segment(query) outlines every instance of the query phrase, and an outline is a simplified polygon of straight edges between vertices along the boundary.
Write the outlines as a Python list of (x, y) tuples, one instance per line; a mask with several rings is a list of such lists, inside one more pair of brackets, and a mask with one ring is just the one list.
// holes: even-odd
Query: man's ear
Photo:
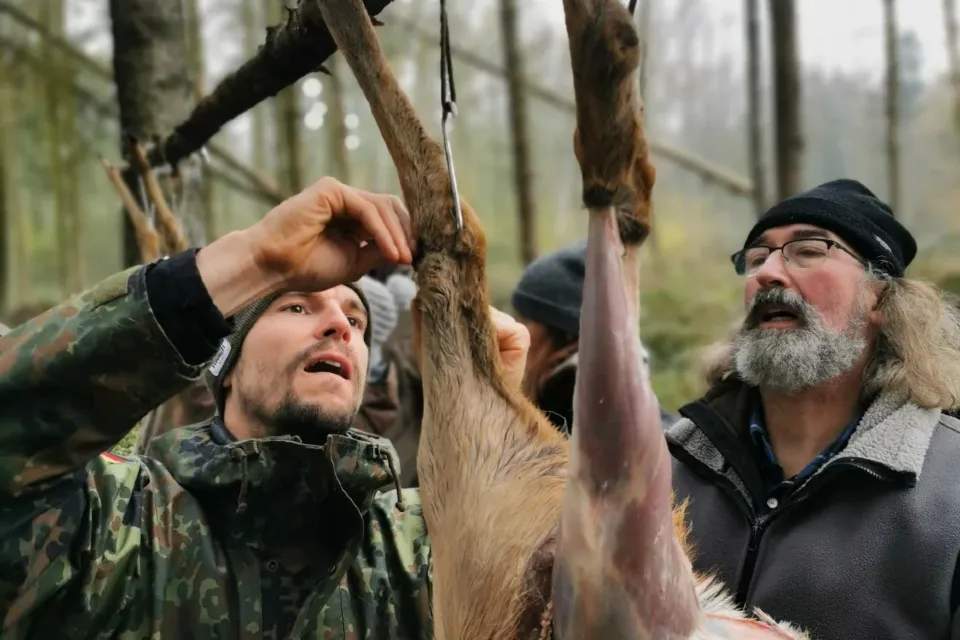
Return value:
[(874, 296), (874, 300), (867, 317), (872, 325), (879, 326), (883, 323), (884, 316), (883, 309), (886, 297), (892, 285), (892, 282), (880, 280), (871, 283)]

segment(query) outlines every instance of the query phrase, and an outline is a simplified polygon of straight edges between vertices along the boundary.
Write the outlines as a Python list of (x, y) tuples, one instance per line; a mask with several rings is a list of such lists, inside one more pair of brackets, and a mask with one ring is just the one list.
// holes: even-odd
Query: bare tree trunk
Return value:
[[(267, 154), (265, 113), (266, 103), (260, 103), (250, 109), (252, 144), (252, 166), (257, 173), (264, 174), (267, 169)], [(242, 17), (244, 26), (245, 51), (248, 59), (253, 57), (263, 39), (263, 23), (262, 12), (257, 9), (261, 4), (254, 2), (243, 2), (241, 5), (243, 13)]]
[(885, 33), (886, 65), (886, 103), (885, 107), (887, 136), (886, 137), (886, 151), (889, 203), (894, 213), (899, 212), (900, 196), (899, 135), (899, 75), (896, 0), (883, 0)]
[(31, 86), (37, 83), (35, 74), (24, 73), (22, 68), (14, 69), (11, 63), (4, 71), (2, 83), (3, 89), (0, 93), (0, 116), (6, 129), (2, 144), (6, 145), (6, 161), (4, 169), (8, 180), (6, 194), (7, 216), (10, 258), (9, 267), (12, 271), (12, 290), (7, 299), (10, 304), (22, 304), (28, 300), (32, 291), (30, 274), (32, 262), (33, 234), (32, 219), (23, 212), (29, 208), (24, 206), (23, 197), (30, 198), (30, 191), (17, 188), (21, 183), (23, 165), (15, 151), (16, 119), (23, 109), (21, 96), (25, 94), (32, 95), (36, 92)]
[(516, 14), (517, 9), (515, 0), (500, 0), (500, 15), (504, 61), (507, 72), (511, 132), (513, 147), (513, 164), (520, 237), (520, 257), (524, 265), (530, 262), (537, 256), (536, 229), (536, 213), (533, 194), (531, 166), (524, 85), (524, 65), (523, 56), (518, 43)]
[(651, 36), (651, 26), (654, 0), (643, 0), (640, 7), (639, 13), (637, 30), (640, 38), (640, 59), (638, 76), (639, 90), (639, 95), (642, 101), (646, 99), (646, 91), (648, 80), (648, 53), (650, 49), (649, 45)]
[[(288, 195), (302, 189), (303, 181), (301, 142), (301, 121), (299, 88), (295, 82), (276, 93), (274, 101), (275, 156), (278, 162), (276, 178), (281, 188)], [(268, 5), (267, 17), (271, 27), (281, 27), (291, 17), (282, 0), (272, 0)]]
[(328, 97), (326, 101), (328, 112), (326, 117), (328, 129), (328, 151), (333, 175), (346, 184), (350, 182), (350, 168), (347, 154), (346, 139), (348, 133), (345, 123), (345, 112), (341, 71), (347, 69), (338, 62), (338, 57), (332, 57), (326, 65), (331, 73), (327, 80)]
[(749, 159), (753, 189), (754, 208), (758, 217), (765, 211), (767, 204), (762, 121), (760, 32), (759, 17), (759, 0), (745, 0), (746, 54), (746, 71), (748, 94), (748, 117)]
[[(58, 273), (58, 281), (62, 294), (66, 295), (78, 291), (80, 286), (79, 216), (77, 210), (79, 203), (76, 194), (76, 164), (68, 161), (68, 157), (75, 147), (75, 117), (72, 94), (65, 88), (71, 74), (67, 61), (56, 50), (50, 41), (43, 41), (43, 59), (47, 70), (44, 87), (45, 119), (49, 135), (48, 144), (50, 176), (54, 202)], [(64, 0), (51, 0), (40, 4), (40, 19), (50, 33), (62, 38), (64, 26)]]
[[(191, 75), (195, 102), (201, 100), (205, 94), (205, 63), (202, 14), (199, 5), (200, 0), (187, 0), (183, 5), (185, 12), (186, 47), (187, 51), (189, 71)], [(197, 243), (201, 244), (216, 237), (213, 190), (214, 184), (213, 180), (205, 179), (197, 184), (199, 201), (195, 211), (198, 221), (191, 229)]]
[(281, 162), (278, 180), (284, 190), (289, 194), (297, 192), (302, 188), (303, 182), (300, 125), (299, 93), (297, 85), (292, 85), (280, 91), (275, 98), (275, 109), (277, 137), (277, 146), (276, 153)]
[(5, 61), (0, 59), (0, 110), (0, 322), (5, 318), (13, 305), (13, 290), (10, 270), (12, 244), (9, 239), (13, 221), (9, 209), (9, 193), (10, 187), (16, 188), (9, 175), (9, 156), (8, 152), (12, 113), (9, 109), (9, 101), (8, 96), (11, 88), (7, 80), (10, 71)]
[(803, 142), (800, 111), (801, 107), (801, 82), (794, 0), (769, 0), (771, 24), (771, 48), (773, 52), (773, 63), (775, 96), (777, 195), (781, 200), (799, 191), (802, 171), (801, 167)]
[(199, 0), (188, 0), (184, 3), (185, 17), (184, 15), (186, 42), (187, 58), (192, 79), (195, 100), (201, 99), (205, 93), (205, 76), (204, 51), (202, 33), (202, 23), (199, 8)]
[[(193, 103), (194, 90), (184, 60), (188, 60), (183, 5), (180, 0), (109, 0), (114, 42), (114, 69), (120, 113), (121, 135), (124, 141), (131, 136), (145, 143), (162, 138), (170, 133), (178, 123), (186, 118)], [(179, 164), (179, 178), (162, 180), (168, 202), (179, 202), (187, 183), (197, 179), (197, 167), (188, 161)], [(133, 232), (127, 218), (123, 215), (124, 235), (124, 264), (139, 263), (139, 252)], [(141, 192), (138, 180), (132, 172), (126, 178), (134, 194)], [(121, 144), (125, 154), (127, 144)]]
[(954, 92), (954, 120), (958, 133), (960, 133), (960, 36), (958, 36), (958, 26), (955, 0), (944, 0), (944, 18), (946, 30), (946, 39), (949, 69), (950, 77)]

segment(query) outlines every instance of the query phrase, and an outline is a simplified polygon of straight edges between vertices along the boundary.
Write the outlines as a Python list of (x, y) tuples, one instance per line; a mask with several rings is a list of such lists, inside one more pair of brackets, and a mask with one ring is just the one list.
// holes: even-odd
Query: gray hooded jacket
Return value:
[(689, 498), (688, 516), (697, 572), (717, 574), (735, 594), (738, 603), (801, 626), (819, 640), (960, 639), (958, 564), (960, 539), (960, 422), (935, 410), (927, 410), (880, 395), (872, 402), (845, 448), (772, 509), (757, 507), (767, 497), (748, 434), (748, 420), (757, 392), (736, 380), (718, 384), (706, 397), (681, 409), (682, 418), (666, 433), (673, 459), (673, 482), (678, 502)]

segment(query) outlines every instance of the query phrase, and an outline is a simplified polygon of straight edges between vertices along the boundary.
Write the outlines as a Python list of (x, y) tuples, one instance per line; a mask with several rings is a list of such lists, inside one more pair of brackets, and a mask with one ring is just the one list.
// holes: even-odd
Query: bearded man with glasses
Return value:
[(960, 481), (960, 422), (943, 413), (960, 405), (960, 318), (934, 287), (903, 276), (916, 251), (916, 242), (886, 204), (856, 180), (835, 180), (785, 200), (768, 210), (751, 229), (741, 250), (731, 256), (737, 274), (744, 278), (745, 319), (735, 338), (726, 372), (702, 399), (681, 408), (682, 419), (666, 434), (674, 460), (673, 475), (677, 501), (687, 501), (697, 571), (718, 575), (733, 591), (739, 605), (799, 624), (818, 639), (960, 638)]

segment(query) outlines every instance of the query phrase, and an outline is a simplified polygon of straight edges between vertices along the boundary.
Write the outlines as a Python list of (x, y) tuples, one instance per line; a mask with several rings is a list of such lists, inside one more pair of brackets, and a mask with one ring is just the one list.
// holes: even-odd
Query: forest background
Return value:
[[(839, 176), (859, 179), (888, 201), (919, 240), (919, 257), (908, 273), (960, 294), (960, 81), (955, 0), (768, 0), (638, 0), (637, 19), (646, 54), (639, 77), (658, 177), (654, 192), (654, 233), (643, 249), (641, 334), (652, 356), (655, 388), (665, 408), (674, 410), (704, 389), (699, 367), (706, 346), (727, 336), (742, 311), (741, 283), (728, 262), (757, 214), (779, 197)], [(150, 0), (0, 0), (0, 319), (12, 325), (89, 286), (135, 259), (118, 196), (105, 174), (100, 160), (124, 164), (116, 75), (132, 66), (114, 65), (115, 36)], [(584, 237), (586, 224), (579, 198), (579, 172), (572, 152), (573, 92), (560, 0), (448, 0), (459, 113), (452, 138), (461, 194), (475, 206), (488, 233), (488, 282), (497, 305), (509, 310), (509, 295), (526, 261)], [(324, 67), (228, 123), (195, 162), (203, 179), (171, 198), (195, 245), (252, 223), (278, 198), (325, 174), (366, 189), (400, 193), (392, 164), (350, 71), (334, 54)], [(168, 77), (187, 84), (183, 97), (147, 106), (171, 127), (186, 118), (193, 104), (256, 52), (271, 25), (282, 25), (289, 15), (282, 0), (151, 0), (168, 21), (157, 26), (158, 39), (175, 43), (183, 55), (141, 61), (144, 66), (169, 66)], [(400, 81), (433, 134), (439, 137), (439, 1), (393, 0), (380, 15), (379, 37)]]

